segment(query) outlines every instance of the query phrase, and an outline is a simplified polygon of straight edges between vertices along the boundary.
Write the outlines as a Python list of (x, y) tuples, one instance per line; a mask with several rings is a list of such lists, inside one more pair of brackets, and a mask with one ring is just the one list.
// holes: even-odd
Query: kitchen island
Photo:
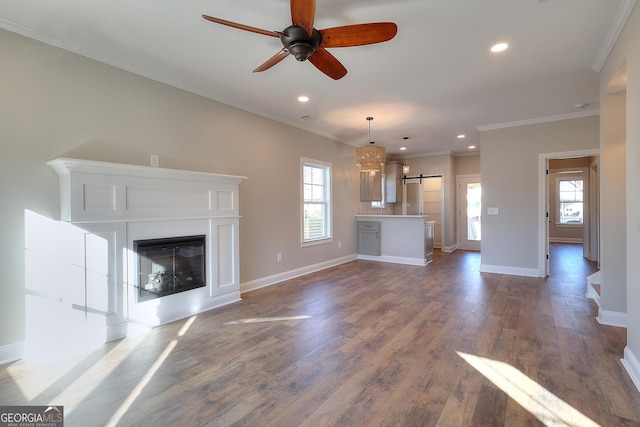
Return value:
[(424, 266), (431, 262), (433, 258), (433, 221), (427, 221), (425, 216), (419, 215), (391, 215), (357, 214), (356, 219), (356, 227), (358, 234), (358, 259)]

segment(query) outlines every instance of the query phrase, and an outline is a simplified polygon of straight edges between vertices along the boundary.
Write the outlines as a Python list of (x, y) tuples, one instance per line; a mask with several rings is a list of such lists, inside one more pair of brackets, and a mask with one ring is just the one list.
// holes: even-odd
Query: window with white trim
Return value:
[(301, 222), (302, 246), (305, 246), (324, 243), (332, 240), (331, 207), (331, 180), (332, 164), (315, 160), (301, 158), (301, 164), (302, 208)]
[(572, 175), (564, 174), (556, 179), (558, 219), (557, 224), (568, 225), (582, 225), (584, 212), (584, 183), (581, 173)]

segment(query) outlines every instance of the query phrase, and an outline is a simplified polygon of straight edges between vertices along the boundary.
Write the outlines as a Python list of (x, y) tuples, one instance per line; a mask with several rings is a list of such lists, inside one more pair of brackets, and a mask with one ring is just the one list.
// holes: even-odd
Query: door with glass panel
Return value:
[(481, 246), (481, 186), (479, 174), (472, 176), (458, 176), (457, 179), (457, 220), (458, 248), (466, 250), (480, 250)]

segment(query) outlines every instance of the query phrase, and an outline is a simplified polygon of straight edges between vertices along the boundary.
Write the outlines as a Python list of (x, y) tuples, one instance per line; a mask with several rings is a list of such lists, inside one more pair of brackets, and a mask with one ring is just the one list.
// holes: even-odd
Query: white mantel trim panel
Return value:
[[(93, 275), (85, 274), (60, 286), (74, 288), (76, 299), (67, 303), (70, 310), (81, 311), (92, 325), (101, 325), (106, 341), (122, 338), (140, 325), (152, 327), (187, 317), (240, 300), (239, 259), (239, 185), (246, 177), (63, 158), (59, 158), (46, 163), (59, 174), (61, 220), (70, 224), (87, 236), (95, 236), (106, 249), (95, 255), (85, 250), (86, 265), (82, 268), (89, 272), (91, 265), (108, 264), (108, 279), (87, 284), (86, 278)], [(206, 235), (206, 286), (142, 302), (137, 301), (138, 260), (134, 248), (134, 240), (187, 236)], [(96, 294), (102, 297), (93, 305)]]
[[(59, 174), (61, 220), (73, 222), (99, 222), (117, 220), (156, 220), (162, 218), (198, 218), (206, 217), (239, 216), (237, 187), (246, 177), (121, 164), (65, 158), (58, 158), (47, 163)], [(172, 205), (167, 206), (166, 200), (175, 200)]]

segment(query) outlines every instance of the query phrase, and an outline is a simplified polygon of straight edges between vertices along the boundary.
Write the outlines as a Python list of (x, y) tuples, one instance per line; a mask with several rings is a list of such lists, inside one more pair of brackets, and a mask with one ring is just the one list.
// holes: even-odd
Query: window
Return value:
[(558, 210), (558, 224), (577, 225), (583, 224), (583, 200), (583, 178), (575, 176), (565, 176), (557, 178)]
[(307, 159), (301, 159), (302, 193), (302, 246), (305, 246), (324, 243), (331, 240), (332, 236), (331, 215), (331, 164), (323, 162)]

